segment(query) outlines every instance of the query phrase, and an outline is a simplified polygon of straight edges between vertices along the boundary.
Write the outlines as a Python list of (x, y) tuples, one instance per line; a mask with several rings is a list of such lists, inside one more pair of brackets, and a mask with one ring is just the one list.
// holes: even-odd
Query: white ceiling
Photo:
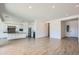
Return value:
[(6, 10), (12, 14), (22, 18), (25, 20), (23, 21), (30, 20), (28, 21), (37, 20), (44, 20), (42, 19), (47, 20), (49, 20), (58, 19), (70, 16), (79, 15), (79, 4), (74, 3), (76, 4), (72, 3), (68, 4), (69, 3), (62, 3), (64, 4), (60, 3), (61, 4), (57, 3), (58, 4), (54, 3), (56, 4), (50, 3), (29, 3), (31, 4), (25, 3), (7, 3), (9, 4), (5, 4)]

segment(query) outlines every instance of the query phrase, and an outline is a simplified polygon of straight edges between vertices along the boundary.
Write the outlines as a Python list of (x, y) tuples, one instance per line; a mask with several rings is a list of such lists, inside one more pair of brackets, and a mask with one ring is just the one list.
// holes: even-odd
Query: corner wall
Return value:
[(52, 20), (50, 23), (50, 38), (62, 39), (61, 38), (61, 21), (59, 20)]
[(37, 21), (36, 24), (36, 38), (41, 38), (49, 36), (48, 35), (48, 25), (47, 27), (48, 24), (44, 21)]
[(64, 38), (65, 37), (66, 25), (65, 27), (66, 23), (63, 21), (61, 21), (61, 38)]

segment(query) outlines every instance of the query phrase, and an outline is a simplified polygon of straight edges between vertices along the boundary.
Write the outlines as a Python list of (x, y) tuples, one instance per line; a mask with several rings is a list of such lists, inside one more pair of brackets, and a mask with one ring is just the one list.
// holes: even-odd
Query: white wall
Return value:
[(59, 20), (54, 20), (50, 22), (50, 38), (52, 38), (61, 39), (61, 21)]
[(61, 38), (64, 38), (65, 36), (66, 27), (66, 23), (63, 21), (61, 21)]
[(38, 38), (47, 37), (48, 35), (48, 25), (47, 27), (48, 24), (44, 21), (37, 21), (36, 24), (36, 32), (35, 30), (36, 34), (36, 38)]
[(69, 25), (70, 27), (70, 31), (68, 33), (67, 30), (65, 35), (68, 37), (78, 37), (78, 20), (74, 19), (75, 20), (66, 21), (66, 26)]
[(41, 21), (43, 20), (39, 21), (41, 20), (37, 21), (31, 22), (29, 24), (29, 28), (30, 26), (32, 29), (32, 35), (33, 37), (33, 32), (35, 32), (36, 36), (36, 38), (41, 38), (49, 36), (48, 35), (48, 23), (45, 21)]
[(4, 22), (3, 24), (1, 17), (0, 20), (0, 38), (8, 37), (7, 36), (4, 32), (3, 34), (4, 30), (4, 25), (5, 27)]
[(78, 40), (79, 38), (79, 17), (78, 19)]
[(4, 29), (4, 23), (2, 23), (2, 19), (0, 17), (0, 33), (3, 33)]

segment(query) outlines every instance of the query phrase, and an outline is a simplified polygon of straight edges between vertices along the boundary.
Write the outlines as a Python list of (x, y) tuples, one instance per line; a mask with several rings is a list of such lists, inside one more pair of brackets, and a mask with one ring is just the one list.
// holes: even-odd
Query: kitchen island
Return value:
[(27, 36), (27, 34), (25, 33), (1, 33), (0, 35), (0, 39), (4, 39), (11, 40), (15, 39), (26, 38)]

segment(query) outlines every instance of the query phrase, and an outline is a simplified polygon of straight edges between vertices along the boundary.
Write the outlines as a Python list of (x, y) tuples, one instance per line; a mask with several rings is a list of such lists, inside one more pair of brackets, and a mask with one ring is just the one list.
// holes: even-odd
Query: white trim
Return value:
[[(56, 20), (61, 20), (59, 21), (67, 20), (75, 18), (79, 18), (79, 15), (74, 15), (76, 16), (71, 16), (63, 18), (57, 19), (53, 19)], [(49, 23), (54, 20), (48, 20), (47, 23)]]

